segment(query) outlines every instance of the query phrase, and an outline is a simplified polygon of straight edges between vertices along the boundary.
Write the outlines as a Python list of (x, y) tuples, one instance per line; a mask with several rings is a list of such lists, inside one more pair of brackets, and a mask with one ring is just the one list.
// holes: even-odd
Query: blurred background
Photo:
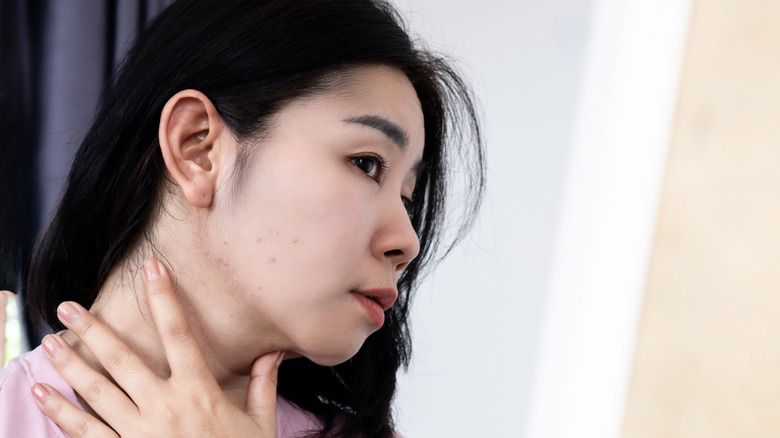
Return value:
[[(538, 1), (394, 0), (414, 33), (430, 47), (452, 56), (471, 79), (482, 105), (488, 149), (488, 197), (475, 230), (418, 292), (413, 329), (415, 352), (411, 369), (402, 377), (396, 403), (399, 430), (406, 438), (425, 437), (775, 437), (780, 435), (780, 346), (780, 303), (776, 293), (780, 284), (780, 172), (780, 31), (780, 3), (763, 0), (556, 0)], [(36, 104), (25, 108), (33, 125), (0, 147), (0, 206), (4, 214), (0, 287), (16, 289), (18, 268), (57, 196), (72, 153), (86, 128), (103, 79), (133, 33), (166, 2), (149, 0), (81, 1), (1, 1), (0, 26), (3, 82), (22, 79), (10, 96)], [(1, 128), (8, 132), (9, 101), (4, 98)], [(38, 340), (20, 335), (20, 348)], [(21, 41), (29, 51), (13, 51)]]

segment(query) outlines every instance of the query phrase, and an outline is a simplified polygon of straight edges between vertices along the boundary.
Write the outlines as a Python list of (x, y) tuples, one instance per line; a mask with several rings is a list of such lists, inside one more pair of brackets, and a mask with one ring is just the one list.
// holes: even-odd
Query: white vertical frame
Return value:
[(620, 435), (648, 262), (689, 22), (691, 0), (596, 0), (585, 55), (552, 265), (549, 294), (545, 310), (525, 438), (616, 438)]

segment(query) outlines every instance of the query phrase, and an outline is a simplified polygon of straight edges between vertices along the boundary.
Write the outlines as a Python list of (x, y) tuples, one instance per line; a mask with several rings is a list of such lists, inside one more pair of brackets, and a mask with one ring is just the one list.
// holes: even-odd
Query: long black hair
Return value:
[[(35, 248), (27, 283), (28, 304), (34, 317), (60, 329), (55, 306), (68, 299), (90, 307), (110, 272), (130, 256), (152, 227), (166, 176), (157, 136), (160, 113), (168, 99), (182, 89), (197, 89), (209, 97), (235, 137), (249, 149), (253, 143), (249, 140), (268, 128), (269, 118), (288, 101), (323, 91), (328, 79), (357, 65), (380, 64), (396, 67), (408, 76), (421, 102), (425, 128), (424, 169), (415, 189), (409, 215), (422, 244), (419, 256), (405, 269), (398, 282), (400, 296), (394, 307), (387, 311), (385, 326), (370, 336), (357, 354), (345, 363), (331, 367), (319, 366), (304, 358), (286, 361), (279, 371), (278, 391), (282, 396), (321, 418), (324, 427), (314, 436), (365, 437), (391, 437), (393, 429), (391, 406), (398, 368), (408, 366), (411, 350), (408, 319), (412, 294), (425, 269), (440, 259), (465, 232), (478, 209), (484, 185), (484, 157), (477, 116), (470, 89), (443, 58), (416, 47), (393, 8), (382, 0), (193, 0), (176, 2), (155, 19), (139, 37), (107, 87), (91, 127), (75, 157), (61, 201), (49, 227)], [(460, 159), (465, 174), (459, 177), (467, 190), (453, 197), (465, 212), (454, 221), (444, 216), (448, 185), (448, 169)], [(239, 169), (251, 154), (245, 151), (239, 153)]]

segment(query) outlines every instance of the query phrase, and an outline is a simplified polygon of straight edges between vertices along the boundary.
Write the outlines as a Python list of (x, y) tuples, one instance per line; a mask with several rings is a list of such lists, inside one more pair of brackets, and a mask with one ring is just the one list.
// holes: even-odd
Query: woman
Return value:
[[(168, 325), (143, 285), (164, 279), (173, 283), (208, 371), (227, 400), (236, 407), (265, 415), (247, 398), (253, 373), (272, 379), (278, 362), (279, 409), (294, 417), (285, 435), (389, 437), (393, 432), (391, 405), (398, 368), (409, 363), (410, 345), (407, 321), (412, 292), (423, 271), (451, 246), (442, 240), (447, 167), (456, 159), (467, 160), (471, 176), (464, 178), (475, 197), (457, 201), (468, 207), (463, 223), (446, 228), (460, 238), (477, 208), (483, 180), (483, 162), (477, 122), (469, 91), (443, 60), (414, 47), (392, 8), (381, 1), (358, 0), (216, 1), (179, 1), (162, 13), (139, 38), (104, 96), (92, 127), (76, 155), (60, 205), (33, 258), (27, 290), (31, 310), (53, 327), (74, 329), (48, 338), (43, 347), (21, 358), (0, 377), (0, 412), (30, 394), (18, 394), (12, 382), (30, 380), (23, 364), (39, 364), (47, 354), (60, 369), (68, 368), (57, 360), (77, 352), (106, 377), (135, 354), (88, 350), (76, 335), (114, 332), (157, 377), (175, 379), (182, 362), (171, 356), (183, 325)], [(101, 413), (94, 393), (77, 400), (88, 411), (96, 411), (118, 431), (125, 416)], [(53, 391), (73, 391), (59, 380), (55, 386), (35, 385), (36, 400), (45, 404)], [(55, 428), (44, 416), (23, 423)], [(96, 324), (81, 306), (61, 301), (79, 302), (106, 326)], [(112, 374), (132, 399), (134, 389)]]

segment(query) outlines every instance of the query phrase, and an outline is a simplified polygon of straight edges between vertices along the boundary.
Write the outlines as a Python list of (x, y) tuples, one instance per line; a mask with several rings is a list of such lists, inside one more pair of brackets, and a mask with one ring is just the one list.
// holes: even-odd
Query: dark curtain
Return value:
[[(23, 303), (24, 287), (22, 280), (36, 236), (56, 205), (73, 156), (88, 127), (100, 94), (114, 67), (137, 32), (173, 0), (0, 0), (0, 288), (18, 292)], [(37, 346), (46, 329), (34, 330), (25, 310), (21, 309), (29, 345)]]

